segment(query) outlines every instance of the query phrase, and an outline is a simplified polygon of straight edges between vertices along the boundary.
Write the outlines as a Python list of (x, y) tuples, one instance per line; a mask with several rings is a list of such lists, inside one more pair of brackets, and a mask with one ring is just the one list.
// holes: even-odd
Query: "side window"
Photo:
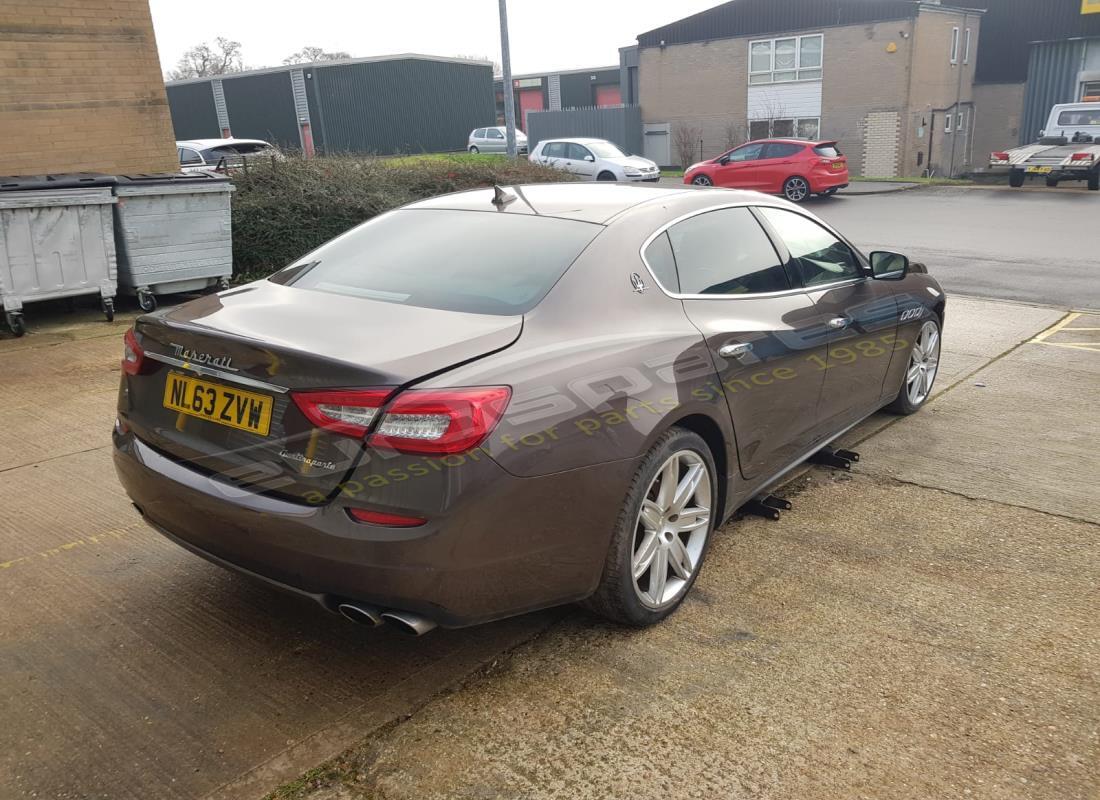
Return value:
[(863, 271), (856, 256), (847, 245), (817, 223), (797, 213), (775, 208), (760, 208), (762, 213), (789, 249), (792, 265), (806, 287), (812, 287), (860, 277)]
[(502, 132), (494, 128), (486, 129), (487, 138), (492, 139), (501, 139), (505, 138)]
[(473, 138), (485, 138), (486, 129), (478, 129), (474, 131)]
[(766, 145), (764, 153), (762, 157), (765, 159), (788, 158), (803, 150), (805, 146), (789, 143), (771, 143)]
[(728, 208), (704, 213), (688, 219), (670, 228), (668, 232), (682, 293), (705, 295), (742, 295), (788, 290), (790, 286), (785, 271), (775, 250), (763, 229), (748, 208)]
[(565, 158), (565, 143), (559, 142), (550, 142), (545, 145), (543, 149), (543, 156), (551, 158)]
[(645, 259), (658, 282), (667, 290), (674, 293), (680, 293), (680, 286), (671, 244), (667, 233), (663, 233), (654, 239), (644, 253)]
[(202, 160), (197, 151), (186, 148), (179, 148), (180, 164), (183, 165), (203, 164)]
[(573, 160), (582, 161), (587, 157), (592, 155), (588, 149), (581, 145), (574, 143), (568, 143), (568, 151), (567, 158)]
[(764, 143), (756, 143), (743, 146), (736, 149), (729, 154), (729, 162), (739, 162), (755, 160), (761, 158), (761, 154), (764, 147)]

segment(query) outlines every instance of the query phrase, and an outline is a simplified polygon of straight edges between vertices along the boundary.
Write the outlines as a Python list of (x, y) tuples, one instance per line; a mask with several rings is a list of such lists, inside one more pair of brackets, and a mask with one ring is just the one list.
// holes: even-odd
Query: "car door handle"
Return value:
[(836, 330), (842, 329), (846, 327), (850, 324), (851, 320), (845, 317), (836, 317), (828, 320), (827, 325), (830, 328)]
[(724, 358), (738, 358), (746, 355), (754, 349), (752, 343), (737, 343), (723, 346), (718, 351), (719, 355)]

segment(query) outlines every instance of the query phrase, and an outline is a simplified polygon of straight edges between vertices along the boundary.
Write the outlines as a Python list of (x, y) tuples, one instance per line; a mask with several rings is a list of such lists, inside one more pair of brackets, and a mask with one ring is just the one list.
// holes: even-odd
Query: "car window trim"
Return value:
[[(687, 213), (664, 224), (646, 237), (639, 250), (639, 256), (651, 278), (666, 296), (679, 300), (723, 300), (742, 301), (760, 298), (771, 298), (838, 288), (866, 281), (866, 260), (862, 253), (842, 235), (830, 226), (796, 210), (774, 203), (756, 203), (741, 201), (710, 206)], [(810, 221), (820, 225), (848, 246), (855, 253), (864, 273), (855, 278), (847, 278), (833, 282), (809, 287), (804, 286), (799, 275), (792, 281), (792, 289), (774, 292), (743, 294), (690, 294), (671, 291), (661, 283), (645, 256), (646, 250), (655, 239), (675, 225), (698, 215), (724, 209), (744, 207), (750, 210), (755, 218), (760, 219), (754, 210), (759, 207), (769, 207), (796, 213)], [(787, 255), (786, 261), (790, 262), (790, 254), (785, 245), (777, 246), (772, 229), (764, 225), (764, 231), (780, 256)], [(789, 267), (785, 262), (784, 269), (791, 278)]]

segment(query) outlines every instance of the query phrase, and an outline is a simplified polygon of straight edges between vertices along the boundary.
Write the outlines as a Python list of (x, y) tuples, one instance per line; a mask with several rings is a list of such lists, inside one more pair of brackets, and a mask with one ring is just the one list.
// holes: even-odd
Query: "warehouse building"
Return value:
[(973, 89), (983, 11), (913, 0), (735, 0), (640, 35), (637, 41), (637, 77), (646, 155), (661, 164), (678, 163), (677, 140), (697, 136), (696, 158), (711, 158), (746, 140), (771, 136), (791, 136), (838, 140), (854, 174), (877, 177), (963, 171), (973, 159), (971, 139), (974, 102)]
[(1053, 105), (1091, 99), (1100, 101), (1100, 0), (968, 0), (988, 10), (983, 17), (983, 41), (978, 53), (974, 92), (976, 115), (974, 151), (976, 160), (983, 163), (990, 152), (1036, 141)]
[(405, 54), (260, 69), (220, 76), (168, 82), (167, 93), (176, 140), (228, 137), (264, 139), (286, 150), (311, 154), (366, 153), (387, 154), (463, 150), (470, 131), (494, 119), (492, 65), (488, 61)]
[[(528, 131), (527, 117), (529, 113), (547, 110), (555, 111), (569, 108), (611, 107), (623, 104), (623, 97), (620, 87), (620, 66), (612, 66), (559, 71), (551, 73), (534, 73), (512, 76), (516, 124), (521, 130)], [(497, 124), (504, 124), (505, 103), (502, 79), (498, 77), (494, 83), (496, 103)]]

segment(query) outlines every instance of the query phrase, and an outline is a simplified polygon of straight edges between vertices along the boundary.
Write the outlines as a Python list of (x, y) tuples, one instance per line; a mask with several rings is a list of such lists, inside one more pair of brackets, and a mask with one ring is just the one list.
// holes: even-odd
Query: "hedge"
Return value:
[(380, 213), (413, 201), (458, 190), (507, 184), (561, 181), (570, 178), (562, 172), (530, 163), (525, 159), (514, 160), (492, 155), (459, 155), (451, 156), (410, 156), (391, 159), (347, 156), (306, 159), (291, 157), (275, 161), (255, 161), (233, 176), (232, 220), (234, 261), (237, 280), (251, 280), (271, 274), (327, 240)]

